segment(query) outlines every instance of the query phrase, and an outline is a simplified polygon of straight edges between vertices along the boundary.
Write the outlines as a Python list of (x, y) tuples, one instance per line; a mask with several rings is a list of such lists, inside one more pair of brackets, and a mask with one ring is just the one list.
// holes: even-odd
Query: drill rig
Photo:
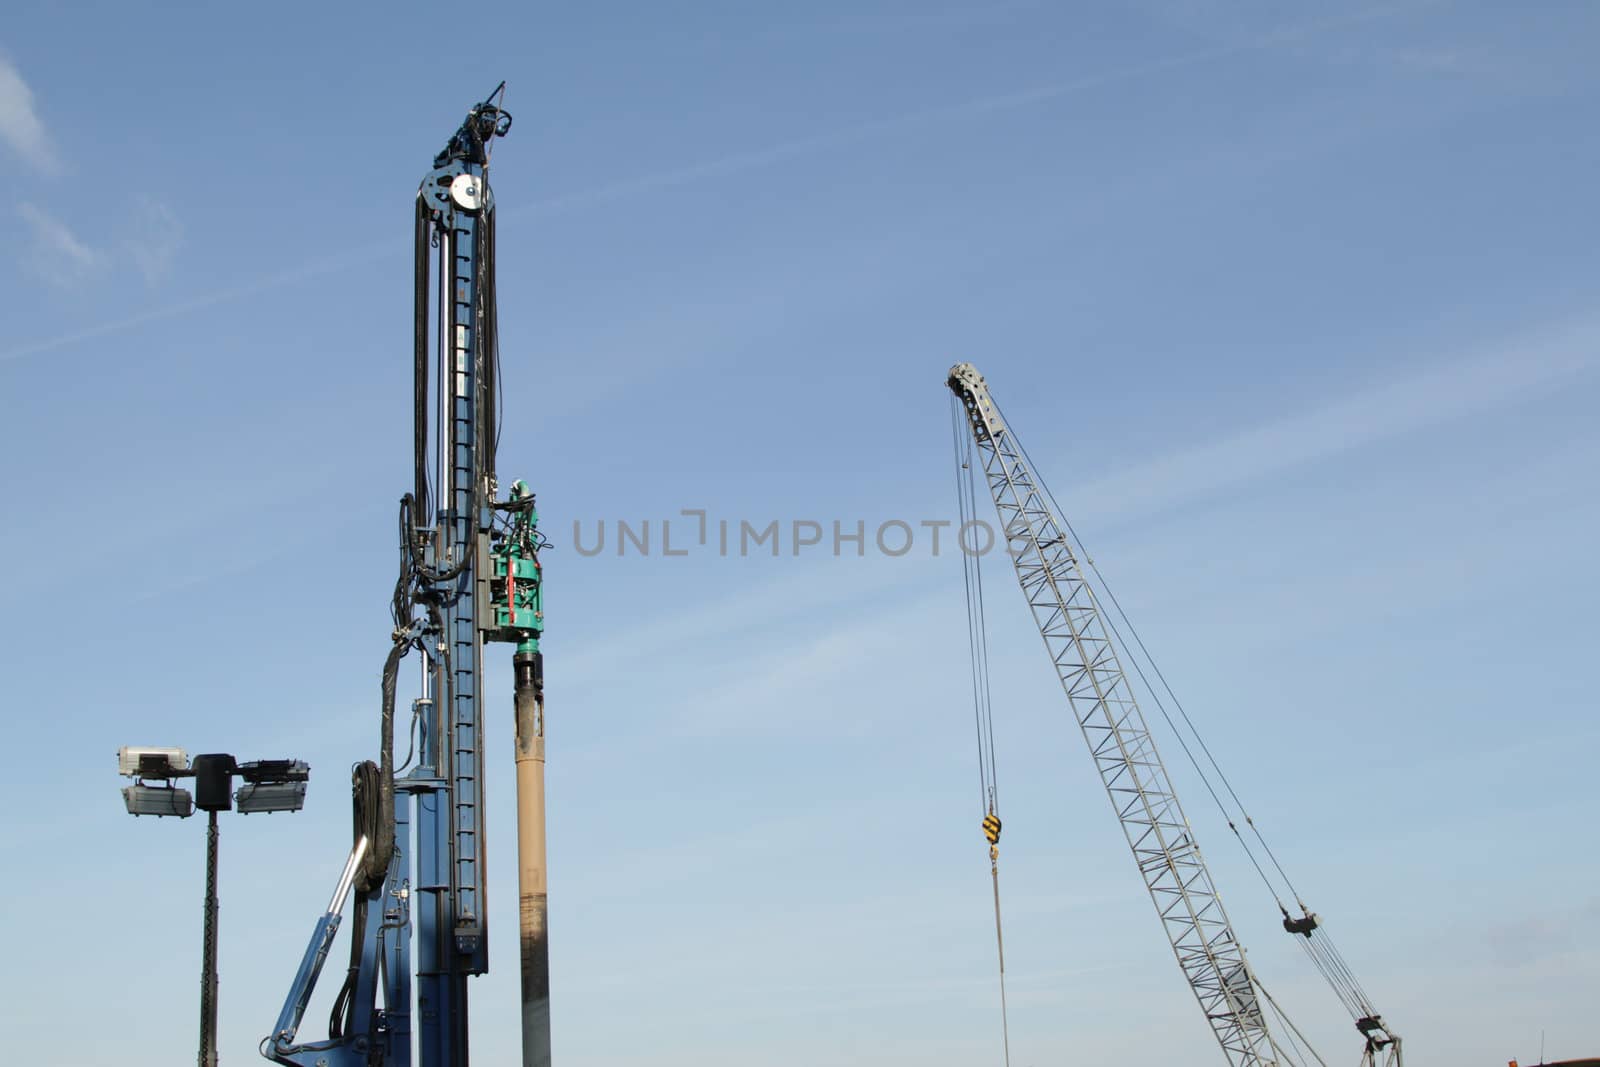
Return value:
[[(381, 675), (382, 708), (379, 759), (358, 764), (353, 773), (354, 842), (328, 909), (319, 919), (277, 1021), (260, 1052), (275, 1063), (305, 1067), (375, 1067), (419, 1063), (425, 1067), (464, 1067), (468, 1062), (468, 979), (489, 969), (486, 892), (484, 676), (486, 642), (513, 643), (520, 866), (524, 1065), (549, 1064), (544, 811), (541, 537), (533, 493), (519, 480), (500, 499), (495, 464), (499, 433), (499, 368), (495, 276), (495, 204), (487, 179), (493, 144), (512, 127), (501, 83), (465, 120), (435, 159), (416, 196), (414, 240), (414, 480), (399, 507), (399, 575), (393, 592), (391, 644)], [(298, 1032), (350, 898), (350, 957), (323, 1040), (301, 1041)], [(420, 693), (411, 704), (410, 745), (398, 767), (395, 761), (395, 710), (400, 662), (413, 649), (421, 654)]]

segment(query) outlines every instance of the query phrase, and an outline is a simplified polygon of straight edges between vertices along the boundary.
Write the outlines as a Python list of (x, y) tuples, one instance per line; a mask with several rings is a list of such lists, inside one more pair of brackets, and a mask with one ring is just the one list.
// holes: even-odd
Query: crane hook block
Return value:
[(983, 820), (982, 824), (984, 835), (991, 845), (997, 844), (1000, 837), (1002, 825), (1001, 821), (997, 815), (990, 813)]

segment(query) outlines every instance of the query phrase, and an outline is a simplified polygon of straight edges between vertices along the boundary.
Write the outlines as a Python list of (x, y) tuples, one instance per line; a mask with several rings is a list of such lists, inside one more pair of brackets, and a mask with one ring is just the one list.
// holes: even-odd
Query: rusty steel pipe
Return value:
[(551, 1060), (547, 923), (547, 871), (545, 789), (545, 745), (542, 653), (521, 651), (513, 657), (516, 674), (515, 702), (516, 734), (515, 766), (518, 826), (521, 972), (522, 1067), (549, 1067)]

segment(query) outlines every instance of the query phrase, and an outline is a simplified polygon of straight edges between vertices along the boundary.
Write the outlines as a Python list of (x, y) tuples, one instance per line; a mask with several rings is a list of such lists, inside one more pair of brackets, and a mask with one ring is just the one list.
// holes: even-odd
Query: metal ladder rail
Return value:
[[(473, 572), (469, 569), (458, 581), (448, 615), (451, 677), (450, 719), (452, 736), (451, 793), (453, 925), (457, 951), (466, 957), (464, 973), (481, 974), (487, 970), (486, 913), (482, 865), (483, 761), (480, 684), (482, 651)], [(455, 210), (450, 220), (451, 412), (452, 472), (450, 510), (451, 547), (458, 560), (478, 551), (480, 497), (477, 429), (480, 416), (479, 287), (481, 214)], [(465, 171), (482, 179), (471, 165)]]

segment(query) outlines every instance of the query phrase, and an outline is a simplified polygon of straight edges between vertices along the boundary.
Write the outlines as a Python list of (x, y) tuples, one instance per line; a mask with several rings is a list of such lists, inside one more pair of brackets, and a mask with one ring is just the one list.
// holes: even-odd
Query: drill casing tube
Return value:
[(543, 681), (542, 653), (519, 651), (514, 655), (516, 739), (515, 759), (518, 817), (523, 1067), (550, 1067), (549, 970), (547, 928), (547, 882)]

